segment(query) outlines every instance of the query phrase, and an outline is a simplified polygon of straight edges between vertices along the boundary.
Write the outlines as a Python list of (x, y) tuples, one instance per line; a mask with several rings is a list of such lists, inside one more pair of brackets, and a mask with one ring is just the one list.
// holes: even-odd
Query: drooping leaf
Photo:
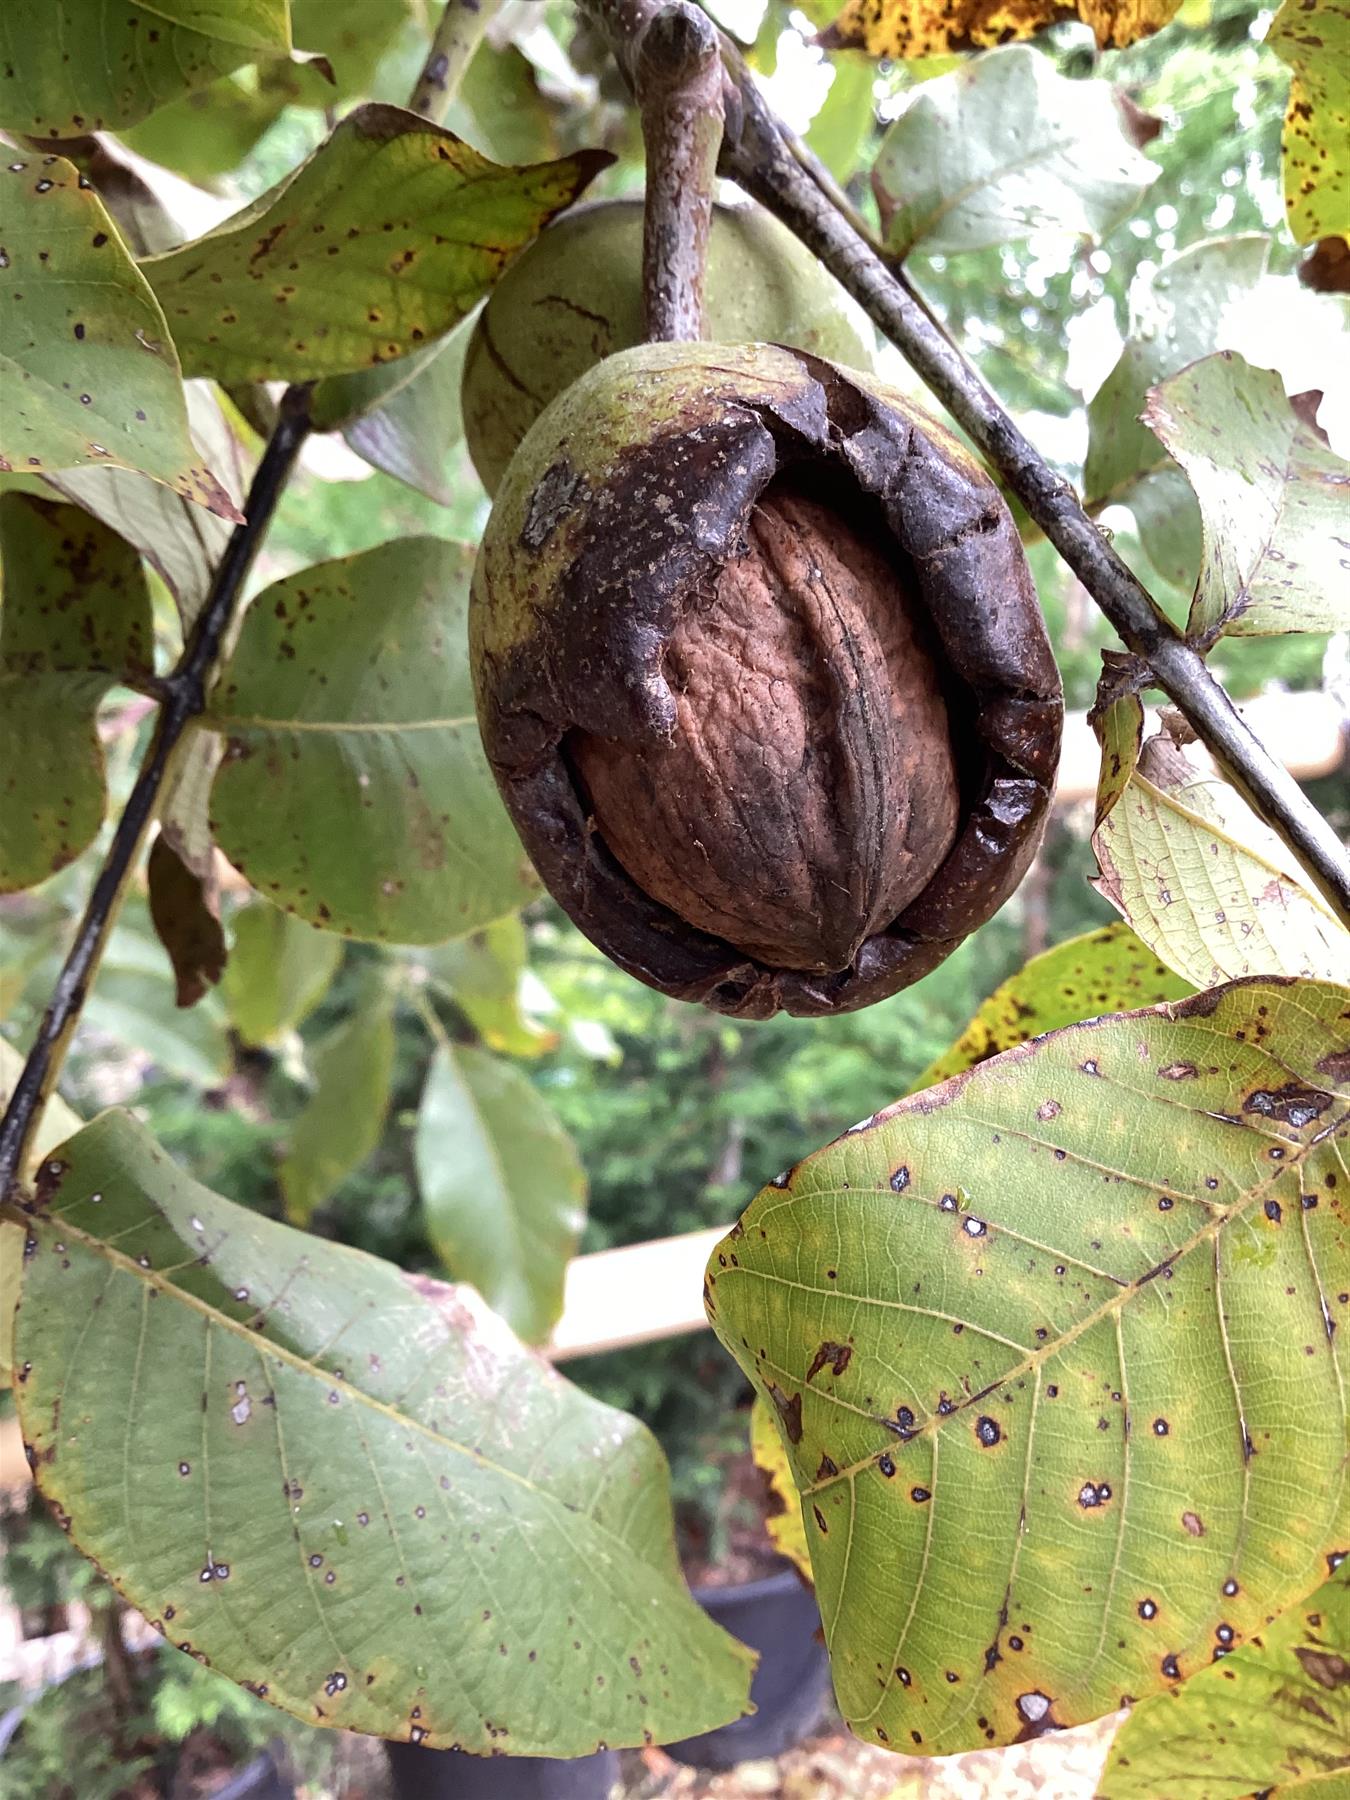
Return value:
[(295, 1225), (307, 1225), (317, 1210), (378, 1146), (388, 1110), (395, 1050), (392, 993), (383, 979), (372, 979), (351, 1014), (324, 1037), (308, 1055), (314, 1087), (305, 1107), (289, 1128), (289, 1148), (278, 1170), (287, 1218)]
[(912, 1085), (913, 1093), (928, 1088), (1031, 1038), (1087, 1018), (1182, 999), (1192, 991), (1191, 986), (1172, 972), (1127, 925), (1117, 923), (1072, 939), (1036, 956), (992, 993), (951, 1048), (936, 1059)]
[(147, 863), (149, 915), (173, 968), (177, 1006), (192, 1007), (213, 986), (219, 982), (226, 962), (226, 946), (219, 916), (218, 894), (179, 855), (162, 830), (152, 844)]
[(216, 477), (202, 464), (189, 436), (177, 355), (156, 297), (129, 256), (112, 220), (86, 178), (61, 156), (27, 153), (0, 164), (0, 201), (4, 217), (4, 240), (0, 247), (0, 471), (43, 472), (99, 464), (139, 470), (227, 520), (240, 516)]
[(1267, 44), (1293, 70), (1285, 121), (1282, 159), (1288, 223), (1296, 242), (1306, 243), (1323, 236), (1350, 233), (1350, 7), (1345, 0), (1284, 0), (1267, 35)]
[(235, 383), (275, 378), (299, 381), (361, 369), (404, 355), (449, 330), (480, 300), (515, 256), (556, 213), (571, 203), (610, 158), (603, 152), (582, 151), (559, 161), (522, 169), (495, 165), (460, 140), (417, 116), (388, 105), (368, 105), (351, 112), (301, 168), (207, 235), (141, 266), (163, 307), (188, 372)]
[(1146, 422), (1187, 475), (1199, 503), (1204, 525), (1204, 552), (1187, 634), (1204, 646), (1222, 634), (1257, 635), (1296, 631), (1336, 631), (1350, 628), (1350, 468), (1292, 408), (1278, 374), (1253, 367), (1231, 352), (1221, 352), (1193, 364), (1151, 390), (1145, 413)]
[(0, 11), (0, 127), (38, 138), (78, 137), (131, 124), (168, 102), (242, 66), (289, 54), (288, 0), (121, 0), (6, 0)]
[(1101, 1800), (1157, 1800), (1158, 1795), (1189, 1792), (1210, 1800), (1244, 1800), (1258, 1789), (1271, 1800), (1298, 1794), (1341, 1796), (1350, 1780), (1350, 1566), (1341, 1566), (1321, 1587), (1263, 1631), (1260, 1640), (1232, 1650), (1177, 1691), (1154, 1696), (1135, 1707), (1116, 1735), (1097, 1792)]
[(433, 1055), (419, 1111), (416, 1138), (418, 1181), (428, 1232), (445, 1268), (455, 1279), (469, 1281), (525, 1342), (544, 1342), (561, 1312), (564, 1274), (584, 1223), (585, 1178), (573, 1143), (539, 1093), (519, 1071), (483, 1050), (446, 1044)]
[(434, 1746), (571, 1756), (608, 1744), (673, 1739), (723, 1723), (745, 1707), (750, 1659), (690, 1601), (677, 1572), (664, 1459), (642, 1426), (581, 1394), (513, 1340), (471, 1294), (410, 1277), (360, 1252), (296, 1233), (191, 1183), (127, 1115), (107, 1114), (61, 1148), (44, 1179), (24, 1276), (15, 1354), (30, 1368), (15, 1392), (40, 1487), (69, 1523), (71, 1537), (171, 1639), (307, 1722), (377, 1733)]
[(519, 915), (509, 915), (480, 931), (439, 946), (418, 959), (433, 981), (444, 988), (489, 1049), (516, 1057), (536, 1057), (557, 1045), (559, 1033), (543, 1028), (523, 1009), (521, 992), (527, 965), (527, 937)]
[(801, 1500), (772, 1407), (757, 1393), (750, 1413), (750, 1440), (753, 1459), (768, 1481), (777, 1509), (765, 1516), (765, 1527), (774, 1546), (809, 1581), (813, 1578), (806, 1539)]
[[(232, 529), (229, 520), (188, 501), (169, 488), (128, 469), (84, 467), (46, 476), (49, 485), (102, 520), (140, 552), (166, 583), (174, 599), (185, 631), (194, 622)], [(242, 507), (246, 474), (240, 444), (210, 384), (192, 380), (183, 388), (192, 440), (203, 460), (215, 471), (233, 506)]]
[(1049, 24), (1077, 17), (1093, 29), (1099, 48), (1124, 47), (1160, 29), (1175, 15), (1182, 0), (1056, 0), (925, 0), (914, 6), (907, 0), (846, 0), (843, 10), (818, 40), (828, 49), (861, 48), (875, 57), (923, 58), (949, 52), (999, 45), (1031, 36)]
[(232, 944), (221, 988), (231, 1023), (243, 1043), (254, 1046), (275, 1044), (306, 1018), (328, 990), (343, 955), (341, 940), (318, 930), (260, 899), (235, 912), (232, 922)]
[(502, 806), (481, 749), (473, 704), (465, 625), (471, 551), (439, 539), (413, 537), (303, 571), (268, 588), (250, 607), (212, 704), (209, 722), (229, 740), (211, 800), (218, 845), (262, 893), (315, 925), (358, 937), (431, 944), (478, 928), (523, 904), (536, 890), (535, 879)]
[(916, 247), (932, 254), (1000, 246), (1046, 232), (1097, 240), (1132, 211), (1160, 170), (1140, 152), (1109, 81), (1070, 79), (1058, 73), (1050, 58), (1026, 46), (1011, 46), (974, 59), (949, 75), (924, 84), (885, 136), (873, 172), (873, 185), (885, 224), (887, 251), (903, 257)]
[(1168, 738), (1160, 735), (1146, 742), (1120, 799), (1096, 827), (1091, 843), (1101, 871), (1094, 883), (1162, 962), (1198, 989), (1250, 975), (1273, 974), (1314, 976), (1350, 984), (1350, 936), (1319, 893), (1307, 886), (1283, 844), (1221, 777), (1202, 774)]
[(1085, 1023), (1018, 1048), (878, 1114), (765, 1189), (710, 1259), (709, 1312), (718, 1335), (777, 1411), (803, 1501), (807, 1536), (841, 1710), (861, 1737), (936, 1756), (1096, 1717), (1208, 1667), (1215, 1647), (1242, 1644), (1316, 1585), (1350, 1536), (1342, 1329), (1350, 1292), (1350, 1192), (1342, 1142), (1350, 1127), (1350, 991), (1321, 983), (1247, 982), (1147, 1012)]
[[(25, 1232), (19, 1225), (0, 1222), (0, 1390), (12, 1386), (12, 1335), (22, 1271)], [(50, 1148), (80, 1129), (82, 1121), (57, 1093), (51, 1097), (37, 1123), (25, 1162), (24, 1176), (29, 1177)], [(23, 1066), (24, 1058), (11, 1044), (0, 1037), (0, 1116), (4, 1111)]]
[(0, 893), (34, 886), (78, 857), (98, 833), (106, 806), (104, 758), (96, 727), (97, 706), (117, 680), (151, 673), (153, 653), (150, 601), (141, 561), (120, 538), (78, 508), (20, 493), (0, 494), (0, 560), (3, 564), (3, 596), (0, 602)]
[(160, 832), (180, 860), (198, 879), (209, 896), (218, 896), (219, 884), (217, 862), (208, 814), (209, 795), (217, 765), (219, 739), (207, 730), (190, 733), (166, 784), (159, 814)]

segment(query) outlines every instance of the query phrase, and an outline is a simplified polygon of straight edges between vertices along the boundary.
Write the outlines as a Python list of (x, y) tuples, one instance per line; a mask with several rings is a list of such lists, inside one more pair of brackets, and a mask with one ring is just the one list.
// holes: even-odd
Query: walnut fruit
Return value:
[[(487, 492), (495, 493), (513, 453), (544, 406), (605, 356), (641, 343), (645, 336), (641, 282), (643, 202), (636, 198), (603, 201), (571, 209), (546, 229), (499, 281), (472, 332), (465, 357), (461, 399), (466, 443)], [(855, 304), (789, 230), (756, 205), (715, 208), (709, 242), (705, 297), (705, 335), (724, 344), (758, 340), (786, 343), (859, 368), (871, 368), (872, 328)]]
[(605, 360), (550, 406), (522, 442), (493, 510), (475, 574), (469, 627), (484, 748), (512, 817), (546, 885), (583, 930), (620, 965), (662, 991), (742, 1016), (843, 1011), (880, 999), (929, 971), (1012, 893), (1039, 843), (1052, 790), (1063, 713), (1059, 682), (1016, 529), (999, 493), (967, 451), (906, 397), (799, 350), (706, 344), (644, 345)]

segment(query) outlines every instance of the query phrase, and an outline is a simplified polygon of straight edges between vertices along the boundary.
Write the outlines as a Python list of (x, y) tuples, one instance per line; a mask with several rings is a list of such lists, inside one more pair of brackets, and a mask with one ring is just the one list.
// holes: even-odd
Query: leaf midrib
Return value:
[[(1052, 1341), (1025, 1352), (1022, 1361), (1010, 1367), (978, 1394), (961, 1399), (947, 1414), (933, 1413), (909, 1433), (899, 1448), (924, 1436), (935, 1436), (943, 1426), (983, 1398), (1025, 1374), (1034, 1373), (1094, 1326), (1119, 1314), (1130, 1297), (1156, 1278), (1158, 1270), (1178, 1264), (1202, 1244), (1215, 1240), (1227, 1223), (1246, 1214), (1275, 1183), (1292, 1170), (1301, 1170), (1311, 1152), (1350, 1124), (1350, 1102), (1340, 1116), (1295, 1150), (1240, 1200), (1212, 1216), (1154, 1270), (1132, 1280)], [(803, 1500), (846, 1480), (850, 1481), (875, 1461), (876, 1450), (801, 1490)], [(802, 1286), (772, 1272), (741, 1265), (733, 1273), (780, 1286)], [(881, 1447), (891, 1447), (892, 1435), (888, 1434)], [(971, 1329), (983, 1330), (975, 1321), (967, 1321)], [(723, 1280), (734, 1271), (723, 1271)]]

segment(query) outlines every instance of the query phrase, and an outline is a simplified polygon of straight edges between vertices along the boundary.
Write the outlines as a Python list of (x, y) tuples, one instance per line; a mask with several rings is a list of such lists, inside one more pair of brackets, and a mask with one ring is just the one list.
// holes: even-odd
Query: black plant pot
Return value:
[(453, 1750), (438, 1751), (397, 1742), (386, 1745), (395, 1800), (604, 1800), (620, 1776), (618, 1753), (608, 1750), (575, 1759), (562, 1760), (522, 1756), (480, 1757)]
[(225, 1786), (214, 1791), (213, 1800), (295, 1800), (296, 1790), (291, 1781), (285, 1777), (270, 1753), (263, 1752), (238, 1771)]
[(760, 1658), (750, 1691), (757, 1712), (709, 1732), (665, 1747), (669, 1755), (683, 1763), (707, 1769), (728, 1769), (743, 1761), (778, 1756), (809, 1736), (824, 1716), (831, 1698), (828, 1658), (819, 1634), (820, 1619), (814, 1594), (790, 1568), (770, 1576), (736, 1586), (694, 1589), (695, 1600), (729, 1633), (758, 1652)]

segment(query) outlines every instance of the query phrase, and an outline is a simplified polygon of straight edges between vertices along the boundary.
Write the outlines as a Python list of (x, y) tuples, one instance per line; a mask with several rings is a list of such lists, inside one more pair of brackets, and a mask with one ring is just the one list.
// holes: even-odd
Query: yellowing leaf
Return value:
[(918, 0), (850, 0), (819, 40), (827, 49), (862, 48), (877, 57), (922, 58), (946, 52), (999, 45), (1031, 36), (1047, 25), (1076, 16), (1093, 28), (1099, 48), (1123, 47), (1157, 31), (1175, 15), (1181, 0), (1078, 0), (1075, 6), (1050, 0)]
[(1283, 162), (1286, 207), (1290, 228), (1297, 242), (1306, 243), (1323, 236), (1350, 234), (1350, 4), (1345, 0), (1284, 0), (1267, 37), (1268, 45), (1293, 69), (1284, 129)]
[(772, 1408), (756, 1393), (750, 1414), (750, 1443), (754, 1462), (767, 1478), (779, 1509), (768, 1515), (765, 1522), (769, 1537), (779, 1553), (792, 1562), (808, 1581), (812, 1580), (811, 1564), (806, 1540), (800, 1495), (793, 1480), (786, 1450)]
[(1223, 1656), (1177, 1691), (1152, 1697), (1134, 1708), (1116, 1735), (1096, 1793), (1103, 1800), (1147, 1800), (1185, 1792), (1203, 1800), (1246, 1800), (1257, 1786), (1271, 1799), (1303, 1793), (1339, 1800), (1350, 1784), (1350, 1564), (1343, 1564), (1312, 1596), (1280, 1617), (1254, 1641)]
[(1345, 1363), (1350, 1317), (1350, 989), (1316, 982), (1260, 980), (1049, 1034), (884, 1110), (764, 1188), (709, 1260), (706, 1303), (715, 1332), (777, 1414), (798, 1491), (840, 1709), (860, 1737), (935, 1757), (1095, 1718), (1210, 1667), (1214, 1650), (1252, 1642), (1274, 1615), (1308, 1595), (1350, 1543)]
[(1101, 872), (1094, 883), (1162, 962), (1199, 990), (1248, 975), (1274, 974), (1316, 977), (1350, 984), (1350, 936), (1320, 894), (1305, 885), (1282, 842), (1256, 816), (1231, 786), (1216, 775), (1204, 775), (1162, 734), (1146, 743), (1120, 798), (1100, 822), (1091, 840)]
[(913, 1084), (916, 1093), (1033, 1037), (1089, 1017), (1129, 1010), (1185, 997), (1192, 988), (1171, 972), (1126, 924), (1114, 924), (1062, 943), (1034, 958), (990, 995), (952, 1048), (940, 1055)]
[(611, 160), (605, 152), (584, 150), (558, 161), (518, 169), (496, 164), (459, 139), (411, 113), (386, 105), (364, 105), (346, 116), (306, 164), (204, 237), (141, 264), (162, 305), (187, 370), (229, 383), (275, 378), (299, 381), (366, 368), (405, 355), (447, 331), (468, 313), (520, 251)]

